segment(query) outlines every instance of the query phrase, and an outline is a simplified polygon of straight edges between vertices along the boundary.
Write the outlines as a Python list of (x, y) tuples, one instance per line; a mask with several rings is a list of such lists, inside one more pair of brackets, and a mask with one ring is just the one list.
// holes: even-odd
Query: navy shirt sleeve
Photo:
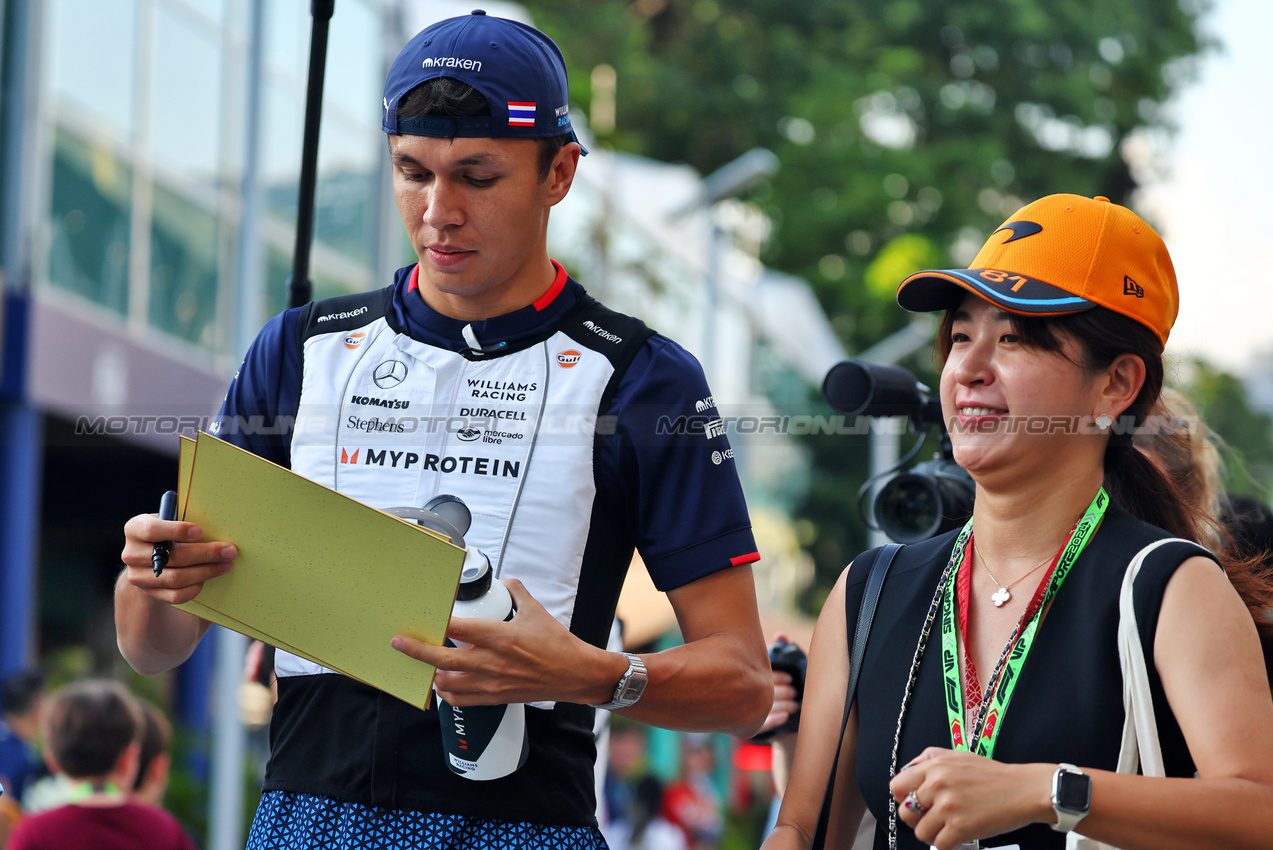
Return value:
[(286, 311), (269, 320), (253, 342), (231, 384), (216, 420), (210, 429), (213, 435), (271, 461), (290, 468), (290, 436), (299, 404), (301, 368), (297, 338), (300, 308)]
[(667, 338), (655, 334), (636, 355), (615, 389), (610, 412), (615, 418), (614, 434), (601, 442), (596, 476), (599, 489), (615, 482), (627, 531), (640, 553), (658, 590), (668, 591), (730, 566), (745, 564), (759, 559), (734, 458), (700, 364), (692, 355)]

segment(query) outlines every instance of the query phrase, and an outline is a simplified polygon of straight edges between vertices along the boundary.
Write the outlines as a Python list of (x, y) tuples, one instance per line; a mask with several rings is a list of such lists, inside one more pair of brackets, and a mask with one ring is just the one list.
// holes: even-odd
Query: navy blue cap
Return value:
[[(440, 137), (545, 138), (569, 133), (576, 142), (569, 115), (568, 88), (564, 58), (554, 42), (540, 31), (515, 21), (488, 15), (477, 9), (469, 15), (446, 19), (427, 27), (410, 40), (392, 64), (385, 83), (382, 127), (386, 133)], [(440, 77), (454, 78), (471, 86), (488, 99), (490, 116), (461, 117), (433, 116), (400, 119), (397, 109), (402, 98), (419, 84)]]

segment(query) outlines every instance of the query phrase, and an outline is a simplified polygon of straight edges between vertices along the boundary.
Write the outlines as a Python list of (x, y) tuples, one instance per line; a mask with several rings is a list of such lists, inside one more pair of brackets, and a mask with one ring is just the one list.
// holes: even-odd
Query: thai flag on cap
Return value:
[(535, 115), (536, 103), (532, 102), (507, 102), (509, 118), (508, 122), (510, 126), (534, 126), (535, 122)]

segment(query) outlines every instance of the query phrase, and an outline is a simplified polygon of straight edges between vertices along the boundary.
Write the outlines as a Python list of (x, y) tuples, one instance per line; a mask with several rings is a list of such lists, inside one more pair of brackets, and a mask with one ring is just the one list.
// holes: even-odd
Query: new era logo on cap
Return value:
[(1123, 295), (1133, 295), (1138, 298), (1144, 298), (1144, 289), (1136, 281), (1125, 275), (1123, 281)]
[(532, 102), (508, 102), (508, 122), (510, 126), (534, 126), (535, 122), (535, 115), (536, 103)]

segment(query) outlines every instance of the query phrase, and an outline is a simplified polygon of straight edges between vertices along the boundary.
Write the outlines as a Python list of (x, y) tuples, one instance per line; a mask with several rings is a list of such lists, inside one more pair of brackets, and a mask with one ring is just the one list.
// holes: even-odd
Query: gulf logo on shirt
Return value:
[(358, 333), (350, 334), (345, 337), (344, 343), (348, 349), (352, 350), (356, 349), (364, 342), (366, 335), (363, 331)]
[(564, 368), (570, 368), (577, 364), (581, 357), (581, 353), (576, 350), (567, 350), (557, 354), (556, 358), (560, 366)]
[(509, 118), (508, 122), (510, 126), (534, 126), (535, 122), (535, 115), (536, 103), (532, 102), (507, 102)]

